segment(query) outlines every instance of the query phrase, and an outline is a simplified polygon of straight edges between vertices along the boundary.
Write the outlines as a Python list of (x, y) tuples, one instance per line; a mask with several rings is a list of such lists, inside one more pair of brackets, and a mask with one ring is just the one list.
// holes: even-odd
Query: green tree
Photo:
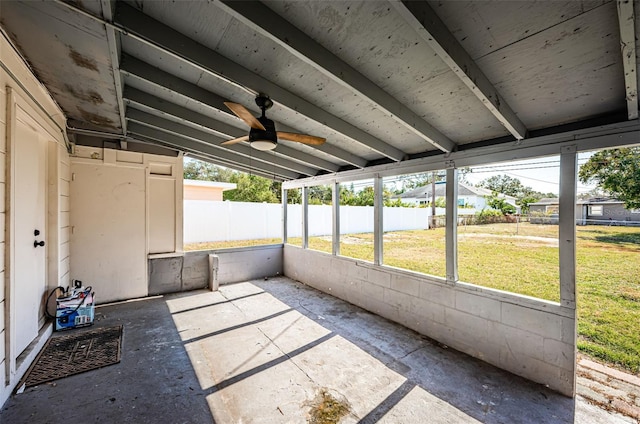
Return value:
[(308, 188), (308, 192), (309, 204), (316, 205), (330, 205), (332, 202), (332, 190), (330, 186), (313, 186)]
[[(519, 179), (511, 177), (507, 175), (495, 175), (480, 182), (477, 186), (486, 188), (490, 190), (494, 193), (500, 193), (517, 198), (516, 199), (516, 204), (521, 207), (522, 214), (527, 214), (529, 211), (529, 205), (538, 201), (543, 198), (553, 198), (558, 196), (553, 193), (542, 193), (534, 190), (528, 186), (524, 186)], [(513, 213), (515, 213), (515, 207)]]
[(495, 192), (518, 198), (526, 192), (532, 190), (528, 187), (524, 186), (519, 179), (511, 177), (507, 175), (496, 175), (483, 180), (477, 185), (479, 186)]
[(507, 215), (516, 213), (516, 208), (512, 205), (506, 202), (504, 198), (499, 197), (499, 193), (494, 191), (491, 196), (487, 196), (487, 205), (494, 209), (499, 210), (503, 215)]
[(224, 200), (247, 202), (256, 202), (279, 203), (278, 197), (272, 190), (272, 186), (275, 182), (265, 178), (244, 173), (235, 173), (230, 182), (237, 184), (237, 188), (233, 190), (228, 190), (223, 193)]
[(231, 178), (236, 172), (232, 170), (206, 162), (187, 158), (184, 159), (183, 166), (183, 173), (184, 179), (209, 181), (230, 182)]
[(353, 185), (352, 183), (349, 189), (346, 186), (342, 185), (340, 187), (340, 205), (355, 205), (356, 203), (356, 198)]
[[(183, 175), (185, 179), (236, 183), (238, 187), (234, 190), (225, 191), (223, 194), (223, 200), (251, 202), (260, 202), (277, 203), (281, 201), (281, 183), (258, 176), (248, 174), (212, 164), (210, 163), (189, 158), (185, 158), (183, 165)], [(291, 190), (289, 194), (291, 197)]]
[(587, 162), (580, 166), (579, 173), (579, 178), (582, 183), (587, 183), (594, 182), (603, 190), (609, 193), (614, 197), (625, 202), (625, 208), (632, 209), (640, 208), (640, 147), (625, 148), (605, 150), (596, 153), (589, 158)]
[(555, 195), (549, 196), (544, 196), (537, 194), (526, 195), (516, 200), (516, 204), (521, 207), (522, 214), (528, 214), (530, 209), (530, 203), (536, 203), (544, 197), (556, 197)]
[(301, 204), (302, 202), (302, 190), (299, 188), (294, 188), (296, 189), (291, 189), (287, 190), (287, 203), (290, 204)]

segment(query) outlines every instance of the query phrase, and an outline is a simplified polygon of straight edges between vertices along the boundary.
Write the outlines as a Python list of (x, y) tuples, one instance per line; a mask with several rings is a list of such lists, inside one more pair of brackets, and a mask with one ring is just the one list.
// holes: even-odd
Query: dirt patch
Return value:
[(340, 238), (340, 242), (346, 244), (372, 244), (372, 241), (354, 237), (345, 236)]
[(335, 424), (340, 422), (340, 420), (351, 412), (350, 404), (344, 399), (339, 399), (335, 396), (326, 388), (321, 388), (312, 402), (307, 422), (310, 424)]
[(494, 234), (478, 233), (470, 233), (466, 234), (458, 234), (459, 239), (469, 238), (473, 238), (477, 239), (481, 238), (494, 239), (500, 239), (512, 241), (519, 241), (530, 242), (525, 244), (528, 247), (536, 247), (541, 245), (548, 246), (553, 246), (557, 247), (559, 243), (558, 239), (545, 237), (529, 236), (507, 235)]

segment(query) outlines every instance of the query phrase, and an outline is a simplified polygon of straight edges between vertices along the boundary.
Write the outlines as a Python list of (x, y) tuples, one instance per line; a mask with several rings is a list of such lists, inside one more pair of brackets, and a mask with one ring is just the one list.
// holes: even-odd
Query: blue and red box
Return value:
[(72, 291), (71, 295), (58, 298), (56, 302), (56, 309), (55, 330), (58, 331), (84, 326), (92, 325), (94, 321), (94, 295), (90, 289), (79, 288)]

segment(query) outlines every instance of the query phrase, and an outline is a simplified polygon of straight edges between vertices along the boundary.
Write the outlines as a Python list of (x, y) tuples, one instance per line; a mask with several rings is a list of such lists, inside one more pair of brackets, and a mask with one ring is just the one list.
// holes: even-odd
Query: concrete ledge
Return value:
[(208, 287), (211, 270), (209, 270), (209, 255), (214, 254), (219, 257), (217, 275), (219, 284), (226, 284), (283, 274), (283, 244), (236, 248), (185, 252), (184, 254), (155, 255), (149, 258), (149, 295), (163, 294), (204, 288)]
[(148, 259), (159, 259), (163, 258), (180, 257), (184, 256), (185, 252), (173, 252), (169, 253), (148, 254)]

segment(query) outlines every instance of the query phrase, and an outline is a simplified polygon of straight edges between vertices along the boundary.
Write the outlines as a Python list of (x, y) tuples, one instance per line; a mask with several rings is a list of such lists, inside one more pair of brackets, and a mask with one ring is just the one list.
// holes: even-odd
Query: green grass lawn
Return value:
[[(640, 373), (640, 228), (596, 226), (578, 226), (577, 233), (578, 334), (578, 347), (582, 352), (635, 373)], [(459, 276), (462, 281), (553, 301), (559, 301), (558, 226), (521, 223), (516, 228), (516, 224), (496, 224), (458, 227)], [(389, 232), (384, 235), (384, 264), (438, 276), (445, 276), (445, 236), (444, 227), (432, 230)], [(341, 238), (340, 255), (373, 261), (373, 234), (350, 234)], [(331, 252), (331, 237), (314, 237), (309, 240), (309, 249)], [(201, 244), (195, 248), (204, 249), (250, 245), (245, 241), (227, 243)], [(265, 240), (253, 240), (251, 245), (277, 243), (277, 239)], [(291, 244), (300, 245), (300, 239), (290, 239)]]

